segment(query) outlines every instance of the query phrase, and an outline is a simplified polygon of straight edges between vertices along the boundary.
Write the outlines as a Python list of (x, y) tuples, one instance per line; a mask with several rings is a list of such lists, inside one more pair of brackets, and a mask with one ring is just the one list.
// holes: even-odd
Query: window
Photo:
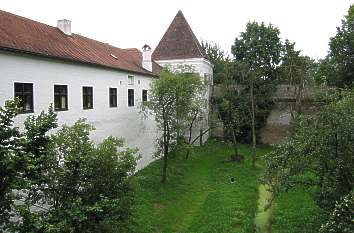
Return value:
[(84, 87), (82, 88), (83, 98), (83, 109), (92, 109), (93, 107), (93, 87)]
[(142, 100), (143, 102), (147, 102), (148, 98), (147, 97), (147, 90), (142, 90)]
[(54, 85), (54, 105), (55, 111), (59, 111), (68, 110), (68, 102), (67, 85)]
[(134, 76), (128, 75), (128, 85), (134, 85)]
[(138, 82), (139, 86), (141, 82), (139, 79)]
[(15, 83), (14, 86), (14, 94), (15, 98), (19, 98), (20, 102), (21, 113), (29, 113), (33, 112), (33, 84), (31, 83)]
[(112, 107), (117, 107), (117, 88), (109, 88), (109, 106)]
[(134, 106), (134, 89), (128, 89), (128, 106)]

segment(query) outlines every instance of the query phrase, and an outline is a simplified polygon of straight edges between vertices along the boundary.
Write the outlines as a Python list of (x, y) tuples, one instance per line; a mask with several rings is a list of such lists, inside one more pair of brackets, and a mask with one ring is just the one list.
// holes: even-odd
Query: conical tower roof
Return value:
[(199, 58), (207, 58), (199, 42), (188, 23), (183, 14), (182, 11), (178, 11), (177, 15), (175, 17), (165, 33), (163, 37), (154, 51), (152, 55), (153, 60), (169, 60), (176, 59)]

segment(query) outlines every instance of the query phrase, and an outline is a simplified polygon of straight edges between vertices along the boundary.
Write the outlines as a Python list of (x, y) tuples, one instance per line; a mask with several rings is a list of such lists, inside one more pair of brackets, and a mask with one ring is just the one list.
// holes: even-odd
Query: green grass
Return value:
[(317, 233), (323, 221), (324, 215), (323, 211), (317, 206), (307, 191), (302, 189), (297, 189), (287, 193), (283, 193), (277, 201), (274, 207), (274, 218), (272, 226), (272, 232), (275, 233)]
[[(232, 149), (220, 142), (210, 141), (205, 146), (195, 149), (187, 161), (180, 155), (175, 157), (170, 161), (168, 173), (168, 180), (166, 184), (161, 184), (161, 160), (154, 162), (136, 174), (134, 178), (137, 184), (137, 202), (135, 232), (152, 232), (157, 233), (186, 232), (190, 233), (213, 232), (222, 233), (243, 232), (248, 233), (253, 231), (254, 216), (257, 209), (258, 189), (259, 182), (258, 177), (262, 170), (262, 166), (252, 169), (251, 165), (250, 150), (245, 146), (241, 146), (240, 151), (246, 158), (243, 163), (234, 163), (226, 162), (232, 153)], [(261, 147), (258, 151), (259, 155), (266, 153), (269, 149)], [(235, 183), (230, 182), (231, 177), (235, 177)]]

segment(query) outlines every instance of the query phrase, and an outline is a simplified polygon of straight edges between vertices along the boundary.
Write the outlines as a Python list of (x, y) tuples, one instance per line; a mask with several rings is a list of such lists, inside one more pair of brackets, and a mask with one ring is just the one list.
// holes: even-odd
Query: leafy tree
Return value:
[(327, 232), (336, 233), (349, 233), (354, 232), (354, 224), (352, 218), (353, 218), (354, 208), (354, 196), (353, 191), (344, 197), (343, 197), (340, 202), (336, 204), (334, 209), (329, 218), (329, 219), (326, 224), (322, 225), (321, 230), (320, 228), (320, 233), (329, 233)]
[(326, 58), (318, 60), (318, 65), (315, 73), (314, 74), (314, 80), (315, 80), (317, 84), (327, 86), (334, 86), (337, 81), (337, 70), (336, 65), (333, 58), (326, 56)]
[(40, 195), (36, 192), (41, 185), (45, 185), (46, 175), (45, 171), (48, 164), (45, 154), (46, 148), (50, 138), (46, 135), (48, 131), (56, 127), (56, 115), (50, 106), (48, 113), (41, 112), (38, 116), (31, 116), (26, 119), (25, 124), (25, 131), (22, 133), (19, 132), (18, 128), (13, 126), (13, 119), (18, 113), (19, 100), (5, 102), (4, 108), (0, 108), (0, 121), (2, 126), (0, 135), (2, 135), (0, 143), (1, 153), (1, 175), (2, 187), (1, 191), (2, 201), (0, 208), (3, 209), (1, 217), (1, 226), (7, 227), (11, 225), (9, 221), (10, 213), (14, 211), (15, 203), (21, 202), (18, 206), (24, 207), (36, 202)]
[(20, 217), (18, 221), (13, 224), (12, 230), (22, 232), (130, 232), (132, 217), (132, 210), (134, 202), (134, 191), (129, 176), (134, 172), (136, 164), (135, 154), (137, 149), (123, 149), (124, 145), (122, 140), (110, 136), (97, 146), (89, 138), (89, 133), (94, 128), (83, 120), (79, 120), (72, 127), (64, 126), (55, 134), (51, 136), (50, 142), (46, 150), (46, 155), (51, 162), (46, 170), (45, 185), (40, 186), (36, 191), (41, 194), (39, 199), (32, 195), (28, 195), (26, 205), (18, 205), (16, 209)]
[(280, 83), (289, 84), (288, 92), (289, 96), (294, 97), (295, 102), (290, 104), (290, 111), (293, 121), (302, 111), (303, 103), (305, 99), (306, 89), (313, 85), (313, 79), (316, 67), (315, 62), (307, 56), (303, 56), (300, 51), (295, 50), (295, 43), (292, 43), (286, 40), (283, 48), (283, 53), (282, 62), (280, 68)]
[(160, 78), (152, 82), (149, 101), (142, 106), (142, 110), (144, 114), (151, 112), (153, 113), (159, 129), (161, 130), (162, 134), (160, 138), (158, 138), (156, 156), (164, 155), (163, 156), (162, 182), (166, 181), (168, 162), (169, 155), (175, 147), (175, 143), (178, 141), (180, 136), (184, 135), (184, 131), (188, 126), (188, 122), (192, 122), (192, 126), (195, 121), (193, 113), (197, 112), (199, 115), (199, 105), (195, 102), (202, 96), (203, 98), (203, 84), (199, 76), (194, 74), (188, 67), (180, 67), (174, 74), (167, 69), (161, 71)]
[(124, 147), (123, 140), (110, 137), (97, 146), (89, 139), (89, 133), (94, 128), (81, 119), (71, 127), (65, 126), (56, 133), (49, 135), (49, 131), (57, 127), (56, 116), (51, 106), (47, 113), (43, 112), (36, 116), (30, 116), (25, 120), (23, 133), (13, 126), (13, 119), (18, 112), (18, 100), (6, 102), (4, 107), (0, 107), (0, 159), (1, 173), (0, 203), (1, 215), (0, 229), (14, 232), (130, 232), (134, 199), (134, 191), (129, 176), (135, 171), (136, 161), (135, 155), (137, 150)]
[(246, 120), (247, 120), (249, 116), (246, 104), (242, 95), (242, 88), (239, 84), (239, 79), (235, 78), (235, 73), (241, 73), (242, 76), (242, 71), (244, 71), (244, 67), (239, 64), (238, 65), (232, 62), (227, 62), (225, 66), (225, 71), (223, 79), (222, 88), (222, 95), (220, 100), (219, 107), (221, 114), (220, 114), (224, 124), (226, 131), (231, 135), (231, 139), (233, 146), (235, 155), (234, 159), (239, 159), (238, 146), (238, 139), (240, 135), (242, 127), (246, 124)]
[(349, 194), (354, 187), (354, 176), (353, 172), (354, 162), (353, 158), (354, 148), (354, 110), (352, 107), (354, 103), (354, 91), (342, 91), (321, 100), (318, 107), (319, 111), (312, 115), (302, 115), (299, 120), (296, 126), (295, 133), (265, 158), (267, 166), (265, 178), (275, 198), (281, 193), (289, 190), (299, 185), (304, 186), (312, 190), (315, 199), (321, 208), (327, 211), (332, 211), (336, 202), (346, 195)]
[(13, 203), (13, 194), (12, 189), (16, 188), (16, 184), (18, 181), (18, 176), (22, 166), (20, 161), (21, 159), (18, 155), (19, 144), (19, 140), (20, 134), (17, 128), (13, 127), (13, 118), (17, 115), (19, 111), (18, 104), (18, 99), (17, 102), (13, 101), (6, 101), (4, 107), (0, 107), (0, 227), (9, 221), (11, 211), (11, 207)]
[(351, 5), (345, 18), (342, 22), (342, 26), (337, 28), (337, 34), (330, 39), (329, 47), (330, 45), (330, 51), (328, 55), (330, 61), (334, 63), (334, 66), (331, 68), (335, 68), (336, 74), (335, 78), (330, 75), (330, 79), (327, 80), (330, 85), (334, 85), (340, 87), (348, 86), (352, 86), (354, 81), (354, 5)]
[(256, 156), (256, 140), (257, 114), (264, 122), (269, 112), (272, 105), (272, 101), (270, 95), (275, 89), (274, 82), (276, 81), (277, 67), (281, 60), (281, 49), (282, 47), (279, 35), (280, 33), (278, 29), (271, 24), (267, 26), (263, 23), (249, 22), (246, 27), (246, 31), (241, 33), (240, 36), (235, 39), (235, 43), (232, 47), (232, 53), (234, 56), (236, 62), (244, 65), (249, 70), (245, 76), (240, 76), (246, 80), (242, 80), (244, 85), (246, 85), (249, 93), (249, 102), (251, 117), (252, 145), (252, 154), (253, 166), (255, 166)]

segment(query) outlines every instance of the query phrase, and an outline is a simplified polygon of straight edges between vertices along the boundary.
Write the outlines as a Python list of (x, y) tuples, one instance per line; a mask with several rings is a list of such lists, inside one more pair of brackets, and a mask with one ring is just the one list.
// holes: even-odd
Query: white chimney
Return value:
[(69, 36), (71, 36), (72, 35), (71, 30), (71, 21), (66, 19), (61, 19), (63, 20), (58, 20), (57, 23), (57, 28), (63, 32), (65, 34)]
[(142, 64), (143, 68), (151, 72), (152, 72), (152, 62), (151, 57), (152, 53), (151, 48), (149, 45), (145, 44), (142, 49), (143, 49), (143, 50), (142, 54), (143, 58)]

